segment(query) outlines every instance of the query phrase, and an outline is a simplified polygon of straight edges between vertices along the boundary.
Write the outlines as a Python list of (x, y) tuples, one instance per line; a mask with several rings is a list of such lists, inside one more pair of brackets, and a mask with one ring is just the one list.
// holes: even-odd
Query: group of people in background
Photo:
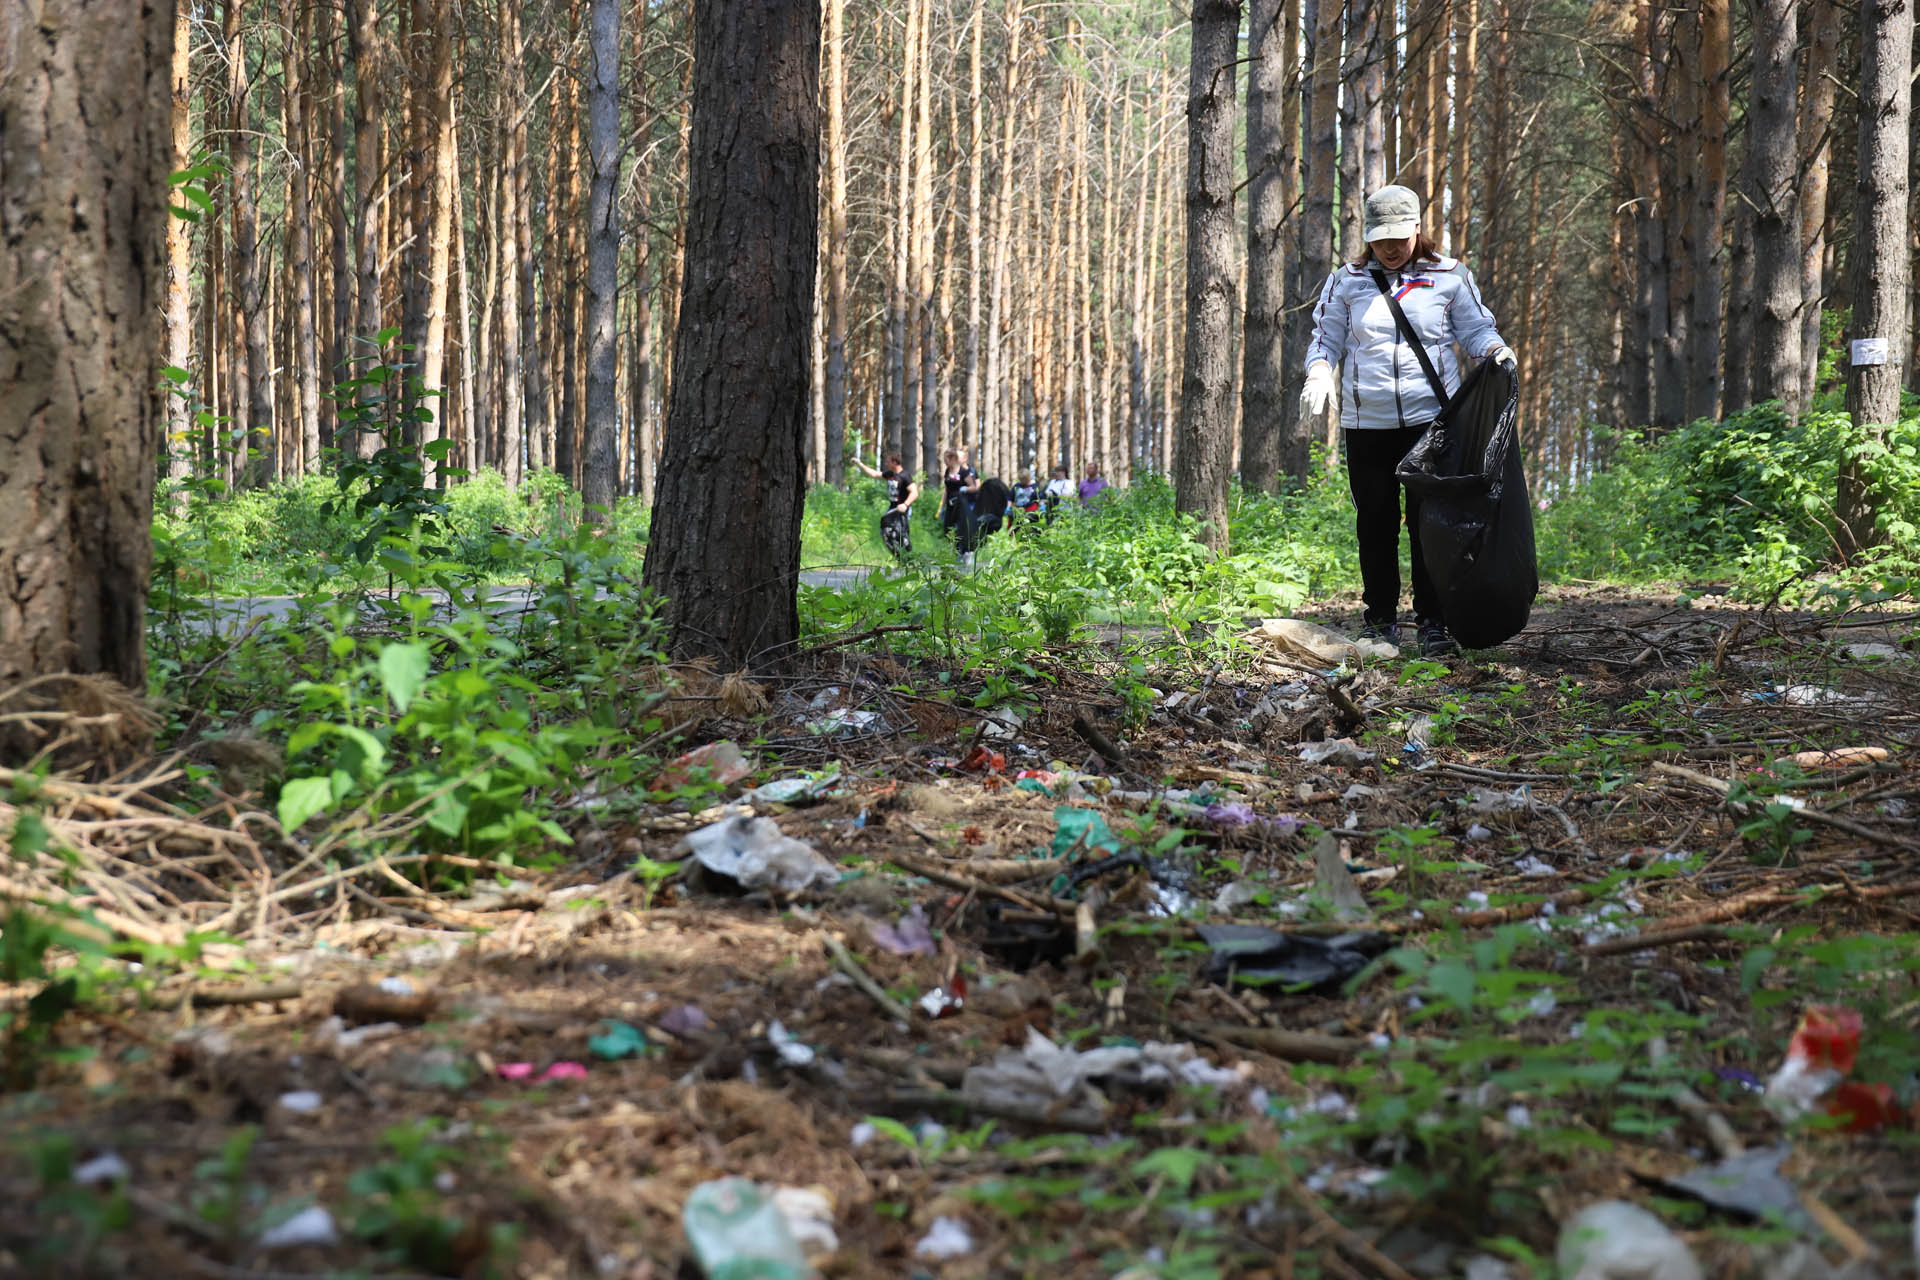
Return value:
[[(983, 480), (971, 463), (966, 448), (954, 448), (944, 454), (939, 520), (966, 564), (970, 564), (979, 538), (1003, 527), (1016, 529), (1052, 521), (1075, 498), (1084, 509), (1097, 507), (1110, 486), (1097, 463), (1088, 464), (1084, 478), (1075, 484), (1065, 465), (1054, 466), (1052, 477), (1044, 487), (1035, 483), (1031, 469), (1022, 469), (1018, 483), (1009, 488), (996, 479)], [(851, 462), (860, 472), (885, 484), (888, 504), (880, 523), (884, 543), (898, 557), (911, 552), (910, 514), (921, 490), (898, 454), (888, 454), (882, 467), (875, 468), (855, 456)]]

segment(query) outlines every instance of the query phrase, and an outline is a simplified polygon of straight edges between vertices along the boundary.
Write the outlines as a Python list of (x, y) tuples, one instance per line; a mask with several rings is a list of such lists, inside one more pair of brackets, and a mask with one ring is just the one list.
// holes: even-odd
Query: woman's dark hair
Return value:
[[(1429, 259), (1438, 259), (1441, 255), (1437, 245), (1423, 229), (1415, 232), (1415, 245), (1408, 261), (1413, 262)], [(1355, 267), (1364, 268), (1375, 259), (1371, 243), (1364, 245), (1361, 255), (1352, 262)]]

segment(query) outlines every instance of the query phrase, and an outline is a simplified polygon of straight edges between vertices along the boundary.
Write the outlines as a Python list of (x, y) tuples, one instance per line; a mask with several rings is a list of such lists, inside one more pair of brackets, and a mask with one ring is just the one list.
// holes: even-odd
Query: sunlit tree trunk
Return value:
[(1232, 259), (1234, 184), (1233, 144), (1236, 89), (1236, 40), (1241, 10), (1235, 0), (1199, 0), (1193, 12), (1188, 141), (1186, 296), (1187, 313), (1180, 433), (1174, 462), (1176, 507), (1201, 519), (1200, 539), (1216, 553), (1225, 554), (1229, 539), (1227, 502), (1232, 418), (1231, 318), (1235, 292)]
[(1019, 70), (1022, 23), (1021, 0), (1008, 0), (1004, 21), (1006, 37), (999, 108), (1002, 126), (995, 164), (997, 184), (994, 203), (985, 363), (986, 427), (982, 442), (994, 441), (1010, 427), (1010, 391), (1005, 347), (1009, 339), (1006, 327), (1013, 212), (1016, 119), (1019, 107)]
[(1471, 129), (1477, 110), (1477, 83), (1479, 0), (1454, 0), (1454, 36), (1455, 40), (1454, 105), (1457, 125), (1452, 135), (1452, 154), (1450, 159), (1451, 203), (1448, 222), (1450, 251), (1457, 256), (1468, 252), (1471, 217), (1472, 177), (1469, 167), (1474, 158), (1470, 149)]
[(271, 338), (260, 258), (257, 201), (254, 188), (255, 133), (249, 122), (248, 101), (251, 94), (251, 64), (247, 46), (242, 0), (226, 0), (223, 25), (228, 71), (228, 142), (230, 205), (232, 225), (230, 269), (236, 294), (239, 326), (244, 347), (244, 361), (234, 361), (233, 429), (244, 439), (246, 476), (256, 484), (272, 478), (274, 455)]
[[(1339, 59), (1340, 8), (1336, 0), (1306, 0), (1315, 20), (1312, 45), (1307, 50), (1311, 89), (1304, 123), (1306, 154), (1305, 204), (1301, 224), (1297, 308), (1289, 308), (1302, 332), (1295, 347), (1295, 364), (1303, 360), (1312, 326), (1310, 308), (1335, 260), (1334, 227), (1334, 195), (1337, 135), (1335, 113)], [(1338, 413), (1331, 413), (1329, 422), (1301, 421), (1302, 433), (1337, 430)]]
[[(829, 484), (843, 483), (848, 371), (847, 360), (848, 323), (847, 302), (849, 240), (847, 218), (848, 159), (845, 122), (846, 90), (844, 14), (846, 0), (825, 0), (825, 136), (827, 186), (824, 339), (826, 351), (824, 400), (825, 474)], [(978, 50), (975, 46), (975, 118), (978, 122)], [(979, 158), (976, 149), (974, 161), (975, 212), (977, 208)], [(977, 260), (978, 231), (975, 219), (971, 224)], [(977, 382), (970, 381), (970, 411)], [(977, 282), (974, 291), (977, 322)], [(977, 332), (973, 346), (977, 355)]]
[[(37, 4), (11, 11), (0, 36), (0, 227), (0, 435), (0, 689), (58, 672), (104, 673), (142, 696), (146, 690), (146, 620), (155, 468), (165, 409), (157, 375), (163, 353), (168, 169), (172, 146), (169, 82), (173, 33), (171, 6), (140, 0), (93, 0), (53, 9)], [(11, 763), (31, 754), (40, 743), (9, 731), (0, 751)]]
[(1285, 59), (1285, 22), (1290, 15), (1282, 0), (1252, 0), (1249, 6), (1249, 71), (1246, 106), (1247, 190), (1247, 253), (1242, 390), (1242, 482), (1247, 488), (1272, 493), (1283, 475), (1295, 473), (1287, 464), (1293, 451), (1283, 413), (1287, 381), (1282, 339), (1285, 318), (1287, 261), (1284, 233), (1290, 213), (1291, 179), (1297, 161), (1295, 140), (1284, 131), (1289, 68)]
[(520, 202), (525, 183), (525, 113), (528, 109), (524, 65), (524, 48), (518, 0), (505, 0), (501, 7), (501, 36), (505, 60), (503, 92), (503, 123), (500, 135), (501, 160), (497, 175), (500, 197), (500, 221), (494, 232), (489, 260), (498, 281), (498, 322), (500, 334), (501, 385), (498, 438), (498, 463), (509, 487), (517, 489), (525, 475), (526, 386), (522, 346), (523, 318), (521, 233), (527, 219)]
[[(1914, 16), (1910, 0), (1862, 0), (1860, 20), (1858, 172), (1851, 257), (1852, 298), (1847, 408), (1860, 442), (1882, 442), (1898, 417), (1908, 348), (1909, 230), (1906, 223), (1909, 196)], [(1857, 454), (1841, 469), (1837, 506), (1843, 551), (1852, 554), (1876, 541), (1876, 516), (1883, 496), (1876, 493)]]
[(1798, 124), (1799, 144), (1801, 149), (1799, 202), (1801, 258), (1801, 383), (1803, 395), (1810, 398), (1816, 388), (1821, 348), (1821, 316), (1827, 293), (1826, 272), (1833, 131), (1840, 126), (1835, 118), (1837, 61), (1842, 35), (1842, 14), (1835, 0), (1811, 0), (1808, 23), (1810, 38)]
[(616, 196), (619, 162), (619, 0), (591, 0), (588, 110), (589, 188), (586, 235), (587, 265), (585, 441), (582, 494), (589, 511), (611, 512), (619, 489), (617, 450), (620, 422), (617, 394), (618, 352), (617, 336), (620, 233)]
[(1797, 192), (1797, 81), (1795, 61), (1797, 0), (1758, 0), (1754, 10), (1754, 61), (1750, 110), (1750, 198), (1754, 211), (1754, 337), (1751, 388), (1755, 401), (1779, 399), (1791, 414), (1802, 410), (1800, 341), (1801, 261)]
[(289, 147), (303, 162), (288, 167), (288, 251), (293, 295), (290, 322), (298, 435), (304, 467), (310, 471), (317, 466), (321, 442), (319, 360), (316, 329), (312, 215), (310, 185), (315, 166), (310, 163), (317, 150), (310, 136), (315, 103), (304, 77), (306, 53), (312, 39), (312, 5), (302, 5), (297, 29), (288, 31), (281, 47), (287, 83), (284, 97)]

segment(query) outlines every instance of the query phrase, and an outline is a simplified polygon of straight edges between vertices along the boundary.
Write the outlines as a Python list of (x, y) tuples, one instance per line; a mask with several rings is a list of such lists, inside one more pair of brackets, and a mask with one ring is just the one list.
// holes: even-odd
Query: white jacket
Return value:
[[(1402, 339), (1391, 310), (1367, 269), (1344, 262), (1330, 273), (1314, 312), (1314, 330), (1306, 361), (1307, 368), (1321, 361), (1341, 370), (1340, 421), (1345, 429), (1386, 429), (1425, 424), (1438, 415), (1439, 404), (1412, 348)], [(1386, 272), (1387, 281), (1450, 394), (1457, 390), (1462, 376), (1452, 346), (1457, 342), (1473, 360), (1484, 359), (1504, 343), (1466, 265), (1443, 256), (1409, 263), (1396, 272)]]

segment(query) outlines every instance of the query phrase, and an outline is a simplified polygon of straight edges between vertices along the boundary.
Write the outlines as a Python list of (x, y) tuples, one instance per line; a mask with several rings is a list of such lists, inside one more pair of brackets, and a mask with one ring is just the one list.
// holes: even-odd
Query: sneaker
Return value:
[(1360, 638), (1364, 640), (1378, 641), (1397, 646), (1401, 643), (1397, 623), (1390, 621), (1384, 623), (1366, 619), (1360, 632)]
[(1436, 619), (1420, 619), (1417, 624), (1420, 650), (1423, 656), (1436, 657), (1457, 654), (1460, 650), (1459, 644), (1450, 634), (1443, 622)]

